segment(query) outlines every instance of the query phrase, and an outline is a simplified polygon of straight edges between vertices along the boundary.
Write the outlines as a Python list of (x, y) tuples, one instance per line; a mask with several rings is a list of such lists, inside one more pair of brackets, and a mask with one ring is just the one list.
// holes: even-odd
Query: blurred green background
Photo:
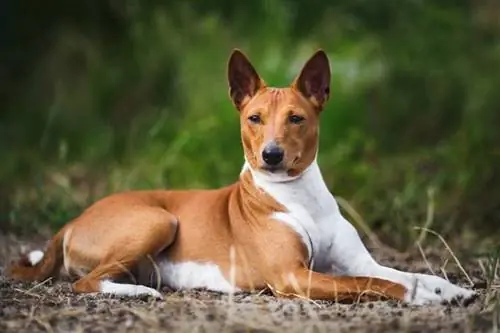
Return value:
[(239, 121), (227, 95), (226, 62), (233, 47), (242, 48), (269, 85), (282, 86), (290, 82), (313, 51), (321, 47), (329, 53), (333, 76), (330, 102), (322, 115), (319, 164), (333, 193), (347, 200), (377, 234), (390, 244), (405, 249), (416, 237), (415, 226), (427, 225), (445, 236), (465, 240), (500, 238), (500, 31), (500, 2), (493, 0), (336, 0), (257, 0), (245, 2), (222, 0), (147, 1), (109, 0), (67, 1), (51, 0), (43, 1), (1, 1), (0, 122), (0, 225), (3, 231), (31, 232), (48, 225), (55, 228), (78, 214), (87, 205), (106, 194), (127, 189), (217, 187), (236, 181), (243, 161), (239, 138)]

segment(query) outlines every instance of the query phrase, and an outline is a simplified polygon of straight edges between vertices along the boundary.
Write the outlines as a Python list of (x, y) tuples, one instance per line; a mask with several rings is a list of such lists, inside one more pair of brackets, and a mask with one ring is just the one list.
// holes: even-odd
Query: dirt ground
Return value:
[[(373, 332), (442, 332), (446, 331), (461, 332), (497, 332), (496, 326), (500, 320), (498, 310), (491, 310), (491, 291), (484, 290), (484, 272), (477, 263), (465, 265), (466, 270), (481, 293), (481, 297), (466, 307), (459, 305), (441, 305), (422, 307), (413, 307), (393, 302), (375, 302), (359, 304), (339, 304), (331, 302), (313, 302), (306, 300), (286, 300), (276, 298), (270, 294), (254, 294), (240, 293), (233, 296), (199, 290), (178, 292), (164, 291), (165, 299), (160, 301), (147, 298), (123, 298), (111, 296), (77, 295), (72, 294), (68, 280), (49, 281), (39, 284), (23, 284), (10, 282), (3, 274), (5, 264), (21, 252), (43, 247), (44, 239), (40, 237), (22, 238), (11, 236), (0, 236), (0, 332), (151, 332), (155, 331), (184, 332), (354, 332), (362, 331)], [(429, 272), (420, 255), (393, 256), (373, 251), (378, 260), (397, 268), (420, 272)], [(453, 282), (465, 285), (468, 280), (458, 270), (454, 273), (446, 267), (447, 276)], [(429, 254), (428, 259), (436, 271), (449, 255)]]

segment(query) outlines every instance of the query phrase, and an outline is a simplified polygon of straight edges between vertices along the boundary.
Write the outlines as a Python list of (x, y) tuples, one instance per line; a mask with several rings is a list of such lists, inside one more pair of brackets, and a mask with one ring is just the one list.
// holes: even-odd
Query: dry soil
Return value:
[[(394, 332), (398, 331), (415, 332), (495, 332), (495, 325), (499, 322), (498, 311), (492, 309), (488, 299), (491, 295), (491, 290), (481, 289), (484, 281), (484, 272), (479, 265), (472, 263), (464, 267), (482, 295), (469, 306), (453, 305), (441, 305), (421, 307), (413, 307), (393, 302), (375, 302), (359, 304), (339, 304), (332, 302), (313, 302), (306, 300), (289, 300), (276, 298), (269, 293), (254, 294), (240, 293), (233, 296), (201, 290), (175, 292), (164, 290), (165, 299), (160, 301), (147, 298), (124, 298), (111, 296), (77, 295), (71, 293), (69, 281), (64, 279), (55, 281), (49, 280), (39, 284), (14, 283), (3, 276), (3, 270), (7, 261), (17, 257), (20, 252), (43, 247), (44, 239), (40, 237), (20, 238), (12, 236), (0, 236), (0, 332), (157, 332), (294, 332)], [(380, 262), (397, 268), (420, 272), (429, 272), (419, 254), (395, 256), (374, 249), (374, 254)], [(437, 272), (444, 261), (450, 258), (448, 253), (429, 254), (428, 258)], [(452, 281), (466, 286), (468, 281), (463, 274), (450, 268), (446, 276)]]

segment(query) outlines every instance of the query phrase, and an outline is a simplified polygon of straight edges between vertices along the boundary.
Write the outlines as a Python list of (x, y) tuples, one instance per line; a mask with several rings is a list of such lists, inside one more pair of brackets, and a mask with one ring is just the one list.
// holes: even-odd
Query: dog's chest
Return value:
[(320, 176), (313, 174), (309, 174), (308, 177), (289, 183), (275, 183), (267, 182), (255, 177), (256, 184), (270, 195), (285, 208), (285, 212), (276, 212), (271, 215), (273, 219), (286, 224), (298, 234), (308, 250), (310, 263), (314, 264), (314, 270), (320, 271), (329, 269), (331, 267), (330, 258), (330, 249), (334, 238), (335, 226), (335, 216), (339, 214), (337, 203), (324, 184)]
[(331, 265), (329, 261), (329, 254), (332, 244), (333, 234), (334, 230), (330, 227), (333, 226), (329, 222), (329, 218), (321, 215), (311, 215), (304, 205), (297, 203), (286, 205), (287, 212), (273, 213), (273, 219), (286, 224), (298, 234), (308, 250), (309, 256), (309, 263), (314, 266), (314, 271), (320, 271), (328, 269)]

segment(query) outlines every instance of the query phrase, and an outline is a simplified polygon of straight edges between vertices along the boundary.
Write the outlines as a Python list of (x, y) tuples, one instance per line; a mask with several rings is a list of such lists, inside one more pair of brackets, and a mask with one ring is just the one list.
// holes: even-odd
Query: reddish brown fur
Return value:
[[(318, 128), (319, 124), (318, 112), (310, 107), (310, 103), (294, 88), (265, 88), (257, 93), (241, 113), (242, 142), (245, 155), (252, 168), (259, 169), (263, 163), (260, 153), (266, 143), (274, 140), (285, 150), (285, 168), (290, 176), (299, 175), (314, 160), (317, 147)], [(256, 125), (248, 122), (248, 117), (257, 113), (262, 119), (262, 125)], [(289, 115), (297, 115), (304, 118), (303, 124), (293, 124), (288, 121)]]
[[(75, 292), (98, 292), (100, 280), (107, 278), (116, 278), (145, 260), (147, 256), (154, 256), (161, 252), (172, 262), (200, 261), (215, 263), (229, 281), (231, 247), (235, 250), (236, 286), (244, 290), (257, 290), (269, 287), (278, 295), (288, 297), (297, 295), (311, 298), (350, 301), (384, 298), (404, 299), (405, 287), (382, 279), (359, 277), (335, 277), (310, 271), (307, 266), (307, 250), (295, 232), (285, 224), (270, 220), (271, 213), (286, 210), (265, 192), (255, 186), (250, 172), (246, 171), (235, 184), (216, 190), (156, 191), (138, 191), (115, 194), (97, 202), (68, 224), (51, 240), (43, 260), (32, 268), (22, 264), (12, 265), (9, 275), (18, 280), (41, 280), (53, 275), (62, 263), (63, 252), (68, 271), (76, 273), (89, 272), (72, 285)], [(289, 88), (268, 88), (241, 51), (234, 51), (230, 59), (228, 76), (232, 101), (240, 112), (243, 149), (247, 160), (254, 169), (262, 168), (261, 153), (264, 143), (275, 139), (285, 150), (285, 168), (289, 175), (298, 175), (314, 160), (318, 137), (319, 115), (327, 99), (330, 76), (326, 55), (318, 51), (307, 63), (298, 77)], [(300, 115), (305, 119), (300, 125), (288, 122), (290, 113)], [(258, 125), (249, 123), (247, 118), (258, 112), (263, 122)], [(63, 237), (66, 246), (63, 250)]]

